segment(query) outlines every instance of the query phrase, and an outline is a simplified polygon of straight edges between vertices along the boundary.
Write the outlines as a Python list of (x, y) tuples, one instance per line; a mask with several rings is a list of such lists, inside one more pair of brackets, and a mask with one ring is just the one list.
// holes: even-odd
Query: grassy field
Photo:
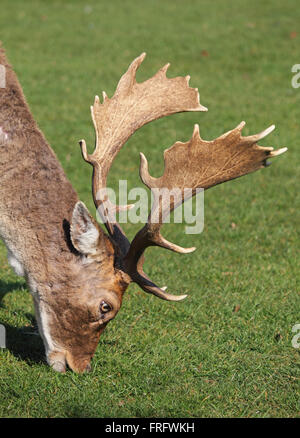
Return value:
[[(117, 188), (119, 179), (128, 179), (128, 188), (142, 186), (138, 174), (140, 150), (149, 158), (151, 174), (159, 177), (163, 168), (162, 151), (176, 140), (186, 141), (191, 135), (194, 123), (199, 123), (203, 139), (211, 140), (245, 120), (244, 135), (256, 133), (274, 123), (277, 129), (260, 144), (277, 147), (288, 147), (289, 151), (266, 169), (212, 189), (205, 194), (205, 228), (201, 235), (185, 235), (183, 226), (165, 225), (164, 233), (170, 240), (185, 246), (198, 246), (194, 254), (182, 256), (158, 249), (148, 250), (146, 270), (159, 284), (167, 284), (169, 292), (190, 294), (183, 303), (169, 303), (147, 295), (133, 285), (128, 290), (120, 313), (101, 338), (90, 374), (77, 375), (69, 371), (63, 375), (54, 373), (45, 362), (43, 345), (36, 332), (32, 301), (24, 281), (14, 275), (7, 262), (4, 245), (0, 243), (0, 321), (7, 329), (7, 349), (0, 350), (0, 417), (300, 417), (299, 350), (292, 347), (292, 327), (300, 322), (299, 269), (299, 247), (300, 89), (291, 88), (292, 66), (299, 63), (300, 9), (297, 0), (234, 1), (180, 0), (51, 1), (1, 0), (0, 38), (19, 77), (34, 115), (83, 201), (94, 212), (90, 186), (91, 169), (81, 158), (78, 140), (84, 137), (91, 146), (95, 138), (88, 108), (96, 95), (104, 90), (111, 96), (118, 80), (133, 58), (146, 51), (148, 55), (138, 74), (138, 80), (144, 80), (167, 62), (171, 62), (168, 76), (191, 74), (191, 85), (199, 88), (202, 104), (208, 107), (208, 113), (179, 114), (148, 125), (134, 135), (114, 163), (108, 185)], [(131, 238), (140, 225), (126, 225), (125, 229)]]

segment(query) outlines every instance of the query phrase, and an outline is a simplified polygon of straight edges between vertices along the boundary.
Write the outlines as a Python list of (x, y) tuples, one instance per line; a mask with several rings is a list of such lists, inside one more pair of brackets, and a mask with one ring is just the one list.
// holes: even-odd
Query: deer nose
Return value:
[(92, 371), (92, 368), (90, 364), (87, 364), (84, 371), (88, 373)]

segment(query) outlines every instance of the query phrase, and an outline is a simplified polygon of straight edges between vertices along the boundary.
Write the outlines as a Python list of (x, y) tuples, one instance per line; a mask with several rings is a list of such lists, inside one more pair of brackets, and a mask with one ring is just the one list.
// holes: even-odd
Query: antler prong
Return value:
[(219, 137), (218, 136), (218, 140), (222, 140), (228, 137), (233, 134), (237, 135), (235, 134), (241, 135), (241, 132), (244, 127), (246, 123), (247, 122), (243, 121), (239, 123), (234, 129), (227, 131)]
[(152, 286), (154, 287), (143, 288), (144, 291), (152, 294), (164, 300), (176, 302), (184, 300), (188, 295), (187, 294), (181, 295), (175, 295), (168, 293), (165, 292), (164, 289), (157, 287), (156, 287)]
[(171, 242), (170, 242), (166, 239), (165, 239), (160, 233), (156, 239), (152, 241), (159, 246), (177, 253), (186, 254), (193, 252), (196, 250), (196, 247), (192, 247), (186, 248), (182, 247)]
[(143, 290), (147, 292), (151, 293), (160, 298), (164, 300), (176, 302), (184, 300), (188, 295), (187, 294), (181, 295), (175, 295), (167, 293), (161, 288), (157, 287), (149, 287), (148, 290), (144, 289)]
[(198, 124), (195, 124), (194, 127), (192, 138), (194, 139), (198, 138), (196, 139), (200, 139), (200, 129)]
[(83, 139), (79, 141), (80, 149), (81, 147), (81, 152), (83, 157), (86, 162), (90, 163), (89, 154), (87, 152), (87, 148), (86, 143), (84, 139)]
[(245, 121), (241, 121), (237, 127), (234, 129), (237, 129), (241, 131), (244, 127), (246, 124), (246, 122)]
[(102, 91), (103, 103), (108, 99), (108, 97), (105, 91)]
[(169, 68), (171, 64), (169, 63), (168, 63), (160, 69), (157, 74), (162, 73), (166, 75), (167, 71)]
[(289, 148), (286, 147), (270, 152), (269, 157), (272, 158), (276, 156), (278, 156), (286, 152), (288, 149)]
[(149, 168), (147, 159), (143, 153), (140, 153), (140, 171), (139, 169), (141, 179), (146, 186), (150, 188), (154, 182), (155, 180), (156, 179), (151, 176), (150, 175), (148, 169)]
[(156, 285), (148, 278), (146, 274), (142, 271), (141, 273), (136, 272), (133, 281), (135, 281), (145, 292), (150, 293), (164, 300), (176, 302), (181, 301), (187, 297), (188, 296), (187, 294), (179, 295), (175, 295), (165, 292), (167, 288), (167, 286), (165, 286), (161, 288)]
[(249, 144), (253, 144), (256, 143), (267, 136), (268, 135), (275, 129), (275, 124), (271, 125), (271, 126), (259, 133), (251, 136), (244, 137), (245, 140), (249, 142)]
[(199, 103), (200, 98), (200, 94), (199, 93), (198, 88), (193, 89), (197, 92), (198, 103), (198, 107), (196, 108), (189, 108), (188, 111), (191, 112), (200, 111), (204, 112), (208, 111), (208, 108)]

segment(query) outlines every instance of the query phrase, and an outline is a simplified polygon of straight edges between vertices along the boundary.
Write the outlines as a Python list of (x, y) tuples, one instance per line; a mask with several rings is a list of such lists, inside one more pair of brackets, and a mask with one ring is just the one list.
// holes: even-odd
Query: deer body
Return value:
[[(17, 274), (25, 276), (34, 299), (35, 310), (40, 333), (44, 342), (49, 363), (60, 372), (65, 366), (64, 354), (76, 331), (80, 339), (82, 317), (87, 297), (82, 295), (83, 289), (91, 282), (90, 290), (92, 294), (97, 287), (92, 282), (102, 283), (107, 289), (111, 288), (116, 289), (116, 294), (121, 293), (115, 278), (111, 281), (111, 275), (114, 270), (112, 257), (106, 257), (106, 265), (99, 274), (100, 268), (97, 262), (87, 262), (72, 245), (70, 238), (70, 227), (72, 216), (78, 197), (51, 148), (38, 128), (30, 112), (15, 74), (8, 65), (2, 51), (0, 59), (0, 64), (6, 65), (6, 87), (0, 90), (0, 125), (2, 132), (0, 136), (0, 234), (7, 248), (9, 262)], [(95, 339), (86, 339), (78, 340), (79, 345), (71, 346), (75, 351), (69, 353), (69, 365), (79, 372), (89, 367), (89, 362), (93, 353), (94, 343), (98, 343), (98, 331)], [(61, 321), (57, 321), (56, 315), (62, 315)], [(107, 238), (104, 246), (111, 246)], [(79, 356), (78, 360), (73, 359), (73, 355)], [(96, 275), (90, 273), (96, 270)]]
[[(114, 158), (127, 139), (141, 126), (163, 116), (183, 111), (206, 111), (200, 104), (198, 91), (188, 86), (189, 77), (166, 79), (167, 66), (163, 68), (152, 78), (140, 85), (135, 82), (135, 73), (144, 58), (144, 54), (135, 60), (121, 79), (114, 96), (109, 100), (104, 92), (102, 105), (96, 95), (92, 116), (96, 132), (96, 150), (91, 156), (87, 154), (85, 142), (81, 140), (83, 158), (93, 166), (93, 193), (96, 208), (105, 207), (107, 214), (105, 223), (107, 235), (91, 216), (68, 180), (54, 153), (35, 123), (15, 74), (7, 62), (3, 49), (0, 49), (0, 63), (6, 68), (6, 87), (0, 89), (0, 235), (7, 247), (8, 259), (16, 274), (25, 276), (34, 299), (35, 311), (40, 333), (44, 342), (48, 362), (56, 371), (64, 372), (67, 364), (76, 372), (88, 370), (100, 336), (109, 321), (115, 317), (121, 306), (124, 292), (131, 281), (137, 282), (143, 290), (164, 299), (178, 301), (185, 297), (168, 294), (152, 282), (143, 271), (144, 251), (148, 246), (156, 245), (178, 252), (189, 252), (195, 248), (184, 249), (165, 240), (159, 232), (162, 221), (158, 224), (151, 223), (151, 214), (163, 218), (166, 214), (165, 207), (158, 199), (150, 214), (148, 222), (130, 243), (114, 219), (114, 213), (119, 207), (111, 205), (105, 196), (98, 198), (98, 191), (105, 189), (107, 174)], [(245, 174), (264, 166), (266, 156), (274, 156), (285, 151), (272, 152), (273, 148), (263, 148), (256, 145), (257, 141), (269, 133), (273, 127), (255, 136), (241, 138), (242, 123), (237, 128), (211, 142), (205, 142), (201, 139), (196, 125), (192, 139), (187, 143), (177, 143), (165, 152), (165, 172), (162, 178), (153, 178), (149, 175), (147, 159), (142, 155), (140, 172), (143, 182), (149, 187), (180, 187), (183, 191), (187, 173), (192, 177), (188, 187), (209, 187)], [(185, 147), (190, 151), (191, 159), (187, 164)], [(186, 165), (190, 166), (186, 174), (181, 172)]]

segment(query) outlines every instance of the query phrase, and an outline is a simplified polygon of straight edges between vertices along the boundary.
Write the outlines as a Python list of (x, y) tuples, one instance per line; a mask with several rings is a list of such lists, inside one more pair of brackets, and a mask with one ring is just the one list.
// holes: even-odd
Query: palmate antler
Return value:
[(169, 64), (160, 69), (153, 77), (142, 83), (136, 83), (135, 73), (147, 54), (143, 53), (132, 62), (128, 70), (122, 77), (119, 82), (114, 96), (109, 99), (104, 91), (102, 105), (96, 95), (94, 104), (91, 108), (91, 112), (96, 134), (96, 145), (94, 153), (90, 155), (87, 152), (85, 141), (80, 142), (83, 158), (93, 166), (93, 196), (95, 205), (110, 234), (125, 254), (129, 247), (129, 243), (120, 226), (116, 223), (115, 214), (118, 210), (130, 208), (132, 206), (115, 206), (110, 203), (105, 192), (107, 176), (113, 161), (118, 152), (133, 133), (142, 126), (156, 119), (179, 112), (188, 111), (208, 111), (199, 102), (199, 95), (198, 90), (188, 86), (190, 76), (167, 79), (166, 74)]
[[(131, 244), (115, 219), (115, 214), (119, 209), (130, 208), (130, 206), (114, 206), (109, 202), (106, 192), (106, 182), (108, 173), (114, 159), (118, 152), (132, 134), (139, 128), (149, 122), (167, 115), (185, 111), (207, 111), (200, 103), (198, 90), (188, 87), (189, 76), (167, 79), (166, 74), (168, 64), (156, 73), (153, 77), (142, 83), (137, 83), (135, 78), (136, 72), (146, 55), (142, 55), (134, 60), (119, 82), (114, 95), (110, 100), (104, 92), (102, 105), (97, 96), (91, 110), (96, 133), (96, 147), (93, 154), (88, 155), (84, 139), (80, 143), (83, 156), (86, 161), (93, 165), (93, 191), (94, 203), (112, 238), (119, 248), (122, 259), (122, 270), (145, 291), (167, 300), (180, 301), (187, 295), (176, 296), (166, 293), (164, 288), (159, 288), (147, 277), (143, 270), (144, 256), (145, 249), (150, 246), (159, 246), (180, 253), (194, 252), (195, 247), (185, 249), (169, 242), (160, 235), (160, 228), (166, 216), (183, 202), (185, 189), (190, 188), (193, 196), (199, 188), (205, 189), (252, 172), (267, 165), (266, 159), (286, 152), (286, 147), (275, 151), (271, 148), (258, 146), (257, 142), (274, 130), (274, 124), (260, 134), (242, 137), (241, 132), (245, 122), (213, 141), (205, 141), (200, 138), (198, 125), (195, 126), (192, 138), (187, 143), (177, 142), (164, 152), (165, 170), (160, 178), (152, 178), (148, 172), (148, 164), (145, 156), (141, 154), (140, 176), (142, 180), (154, 193), (154, 202), (146, 224), (136, 235)], [(163, 189), (176, 190), (170, 206), (161, 195)]]

